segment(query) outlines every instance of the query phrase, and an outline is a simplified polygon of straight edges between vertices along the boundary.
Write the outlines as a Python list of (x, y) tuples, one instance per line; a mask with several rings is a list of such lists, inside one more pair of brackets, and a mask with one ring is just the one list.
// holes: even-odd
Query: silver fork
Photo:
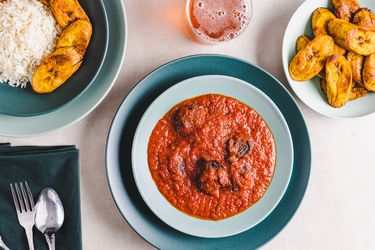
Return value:
[(19, 223), (25, 230), (30, 250), (34, 250), (33, 235), (34, 217), (35, 209), (33, 197), (27, 182), (25, 182), (26, 192), (23, 183), (19, 183), (19, 187), (17, 183), (14, 184), (14, 189), (12, 184), (10, 184), (11, 191), (13, 198), (16, 210)]

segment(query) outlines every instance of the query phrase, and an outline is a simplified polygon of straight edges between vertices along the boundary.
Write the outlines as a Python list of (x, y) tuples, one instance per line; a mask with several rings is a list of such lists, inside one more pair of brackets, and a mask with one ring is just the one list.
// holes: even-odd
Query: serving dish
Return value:
[[(299, 99), (312, 109), (317, 112), (323, 115), (334, 118), (354, 118), (369, 115), (375, 112), (375, 96), (373, 93), (369, 93), (365, 96), (356, 100), (348, 102), (344, 107), (338, 108), (334, 108), (329, 105), (320, 87), (319, 79), (317, 77), (304, 82), (297, 82), (292, 80), (288, 72), (288, 67), (289, 63), (295, 54), (295, 42), (300, 35), (304, 34), (312, 36), (311, 23), (311, 16), (314, 10), (320, 7), (325, 7), (332, 8), (331, 4), (331, 0), (321, 0), (313, 1), (309, 0), (302, 3), (291, 18), (284, 35), (282, 51), (282, 58), (284, 71), (288, 81), (295, 94), (299, 97)], [(375, 3), (368, 0), (360, 0), (359, 2), (361, 6), (375, 9)]]
[[(106, 164), (108, 181), (115, 202), (123, 217), (138, 234), (151, 244), (160, 249), (253, 249), (258, 248), (270, 240), (281, 231), (293, 216), (300, 204), (305, 192), (309, 178), (311, 161), (311, 152), (309, 136), (303, 117), (296, 103), (292, 97), (279, 81), (267, 72), (245, 61), (227, 56), (215, 55), (198, 55), (179, 59), (162, 66), (147, 76), (130, 92), (121, 105), (113, 121), (108, 137), (106, 153)], [(277, 105), (287, 122), (292, 136), (294, 153), (294, 162), (292, 176), (287, 190), (280, 202), (267, 218), (254, 227), (240, 234), (223, 238), (211, 239), (193, 236), (179, 232), (163, 222), (151, 211), (143, 200), (136, 186), (132, 170), (131, 157), (132, 139), (141, 117), (145, 111), (156, 97), (173, 85), (186, 79), (198, 76), (217, 74), (224, 75), (237, 78), (249, 83), (258, 88), (268, 96)]]
[(51, 112), (76, 99), (92, 84), (100, 71), (107, 53), (109, 34), (108, 20), (106, 10), (104, 4), (101, 0), (90, 1), (84, 0), (80, 0), (80, 2), (87, 13), (93, 25), (93, 34), (82, 64), (79, 70), (64, 84), (51, 94), (38, 94), (33, 91), (29, 83), (26, 89), (12, 87), (6, 84), (0, 84), (0, 114), (23, 117), (40, 115), (46, 113)]
[(126, 45), (127, 32), (125, 10), (122, 1), (117, 0), (113, 1), (106, 1), (102, 3), (106, 11), (108, 19), (109, 33), (108, 48), (103, 65), (94, 81), (79, 97), (63, 106), (59, 109), (52, 112), (30, 117), (18, 117), (0, 114), (0, 135), (15, 137), (28, 137), (42, 134), (67, 126), (81, 119), (95, 108), (103, 99), (111, 89), (118, 75), (123, 63)]
[[(178, 83), (161, 94), (148, 108), (140, 121), (133, 140), (132, 155), (132, 166), (134, 178), (141, 196), (152, 211), (163, 221), (172, 227), (182, 232), (192, 235), (211, 238), (228, 236), (240, 233), (256, 225), (269, 214), (281, 199), (288, 185), (293, 165), (293, 145), (289, 130), (285, 120), (276, 105), (264, 94), (254, 86), (235, 78), (219, 75), (208, 75), (188, 79)], [(150, 136), (157, 122), (176, 104), (188, 99), (205, 94), (219, 94), (234, 98), (256, 110), (263, 118), (271, 129), (276, 144), (277, 158), (275, 172), (271, 183), (263, 197), (256, 203), (237, 215), (218, 221), (200, 219), (188, 215), (175, 208), (159, 191), (151, 175), (148, 163), (147, 149)]]

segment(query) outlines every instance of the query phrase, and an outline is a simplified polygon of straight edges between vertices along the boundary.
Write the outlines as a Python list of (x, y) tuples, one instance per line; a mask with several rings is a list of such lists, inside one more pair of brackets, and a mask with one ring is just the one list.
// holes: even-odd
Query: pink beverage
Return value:
[(187, 14), (189, 23), (195, 34), (207, 41), (214, 42), (222, 42), (230, 40), (240, 35), (247, 27), (250, 21), (252, 12), (252, 4), (251, 0), (187, 0)]

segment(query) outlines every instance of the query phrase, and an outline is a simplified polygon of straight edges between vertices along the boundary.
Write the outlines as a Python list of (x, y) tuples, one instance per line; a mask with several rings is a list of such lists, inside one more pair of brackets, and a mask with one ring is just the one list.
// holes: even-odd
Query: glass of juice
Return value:
[(252, 0), (187, 0), (186, 10), (187, 14), (187, 19), (193, 35), (199, 41), (207, 43), (216, 43), (228, 41), (233, 39), (240, 35), (247, 27), (250, 21), (252, 14)]

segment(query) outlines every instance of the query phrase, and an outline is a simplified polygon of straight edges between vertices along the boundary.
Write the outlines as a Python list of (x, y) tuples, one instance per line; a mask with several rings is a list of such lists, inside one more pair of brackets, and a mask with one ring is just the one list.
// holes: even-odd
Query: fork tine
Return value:
[(21, 191), (23, 198), (23, 199), (25, 206), (26, 212), (31, 211), (28, 199), (28, 196), (26, 194), (25, 189), (22, 182), (21, 181), (20, 186)]
[(15, 206), (17, 213), (21, 212), (18, 202), (14, 189), (12, 184), (10, 184), (11, 190), (12, 195)]
[(17, 183), (13, 184), (15, 185), (15, 187), (17, 195), (21, 210), (21, 212), (25, 212), (25, 208), (23, 203), (21, 194)]
[(31, 206), (31, 210), (33, 210), (35, 206), (33, 196), (31, 192), (30, 188), (27, 182), (25, 180), (25, 184), (26, 188), (29, 198), (29, 199)]

